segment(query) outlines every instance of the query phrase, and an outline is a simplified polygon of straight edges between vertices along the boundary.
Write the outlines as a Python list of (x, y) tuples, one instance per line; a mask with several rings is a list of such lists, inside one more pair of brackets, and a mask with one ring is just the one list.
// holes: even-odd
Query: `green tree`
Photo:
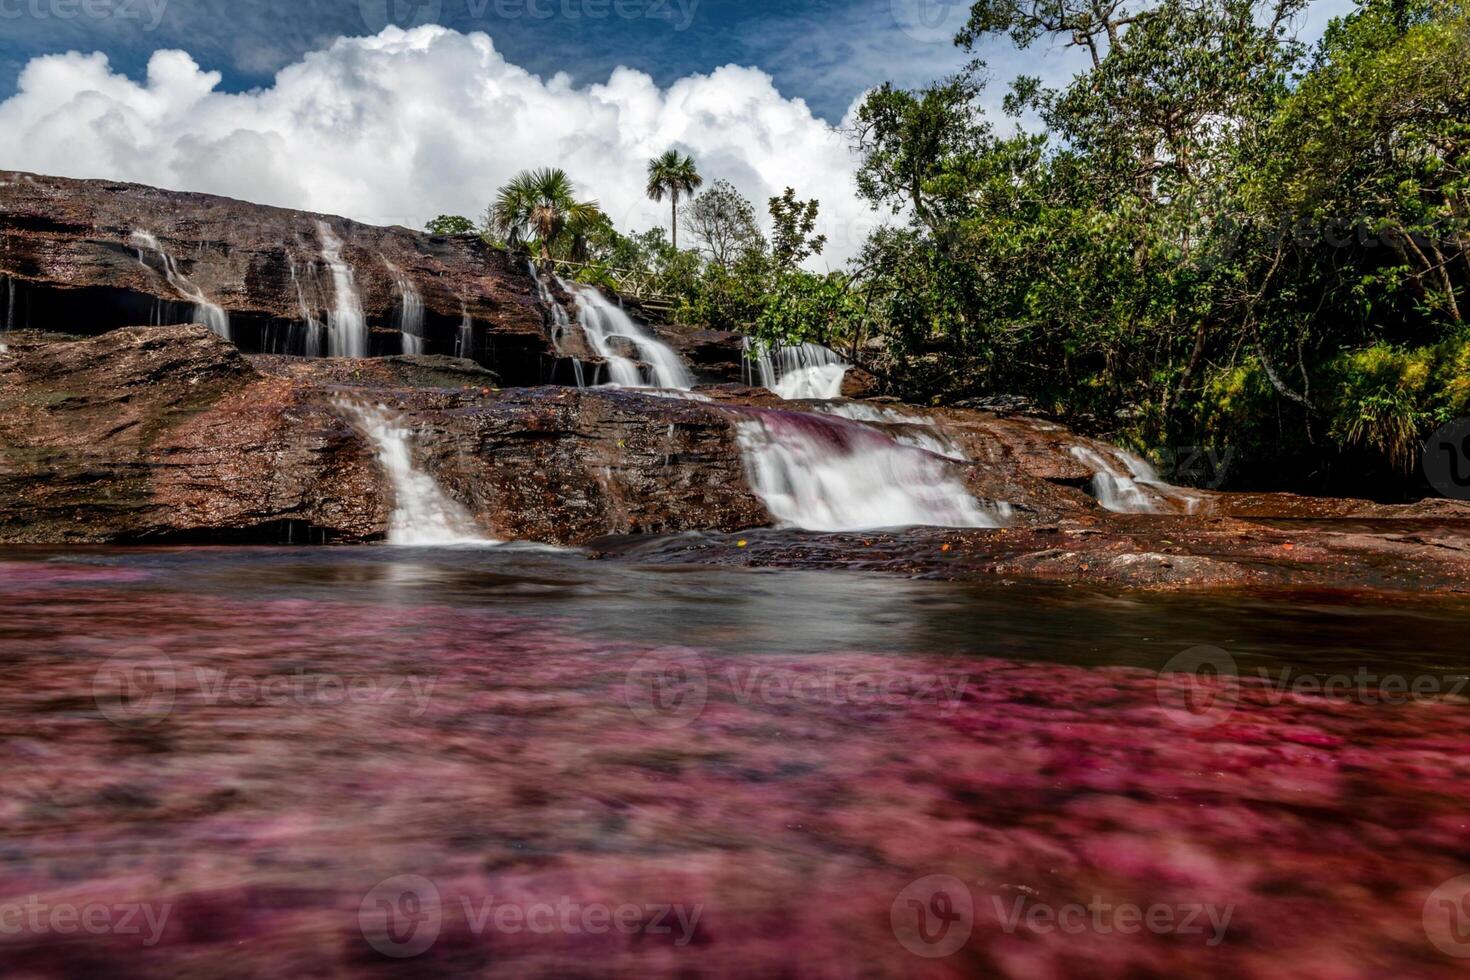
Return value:
[(819, 210), (819, 200), (802, 201), (796, 198), (794, 189), (788, 187), (781, 196), (769, 198), (768, 207), (773, 224), (770, 253), (778, 268), (791, 268), (797, 266), (807, 258), (821, 253), (826, 244), (826, 236), (813, 234)]
[(457, 215), (440, 215), (426, 223), (425, 230), (428, 234), (436, 236), (449, 236), (474, 233), (476, 225), (468, 218)]
[(765, 241), (758, 226), (753, 205), (726, 181), (717, 179), (711, 187), (694, 200), (685, 217), (695, 240), (713, 263), (726, 270), (750, 251), (764, 249)]
[(689, 156), (672, 149), (648, 162), (646, 194), (652, 201), (661, 202), (668, 195), (671, 205), (671, 244), (677, 250), (677, 235), (678, 203), (681, 195), (691, 195), (703, 185), (703, 179), (697, 170), (694, 160)]
[(604, 217), (595, 201), (577, 201), (572, 181), (564, 171), (555, 167), (520, 172), (501, 188), (487, 215), (487, 224), (513, 248), (535, 241), (543, 264), (550, 264), (558, 247), (565, 248), (571, 255), (583, 251), (587, 235)]

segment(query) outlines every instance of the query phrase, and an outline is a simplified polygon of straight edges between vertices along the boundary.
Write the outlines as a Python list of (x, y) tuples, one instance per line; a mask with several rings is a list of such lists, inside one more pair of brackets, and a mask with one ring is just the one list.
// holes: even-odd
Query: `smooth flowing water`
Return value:
[[(592, 350), (607, 361), (610, 383), (627, 387), (638, 387), (647, 384), (658, 388), (688, 390), (694, 386), (693, 376), (673, 349), (652, 335), (594, 287), (577, 283), (563, 283), (562, 287), (576, 298), (581, 326)], [(645, 380), (637, 362), (619, 353), (617, 345), (621, 340), (631, 344), (641, 360), (647, 365), (652, 377)]]
[[(1466, 603), (1317, 595), (1145, 595), (816, 572), (643, 567), (565, 552), (373, 548), (0, 551), (4, 805), (0, 807), (0, 901), (22, 928), (0, 931), (2, 962), (21, 976), (342, 976), (409, 968), (424, 976), (1355, 976), (1459, 977), (1459, 963), (1431, 946), (1422, 922), (1442, 884), (1470, 871), (1465, 845), (1470, 714), (1464, 692)], [(72, 928), (89, 908), (100, 922), (127, 909), (132, 930)]]
[(849, 420), (791, 412), (761, 411), (739, 423), (739, 441), (751, 486), (777, 521), (787, 526), (812, 530), (831, 531), (922, 525), (961, 527), (995, 527), (1005, 522), (1006, 508), (984, 509), (965, 488), (951, 462), (923, 449), (902, 445), (882, 432)]
[(414, 464), (411, 444), (412, 432), (385, 407), (343, 401), (339, 405), (373, 444), (378, 461), (388, 479), (393, 501), (387, 536), (388, 544), (407, 546), (480, 544), (495, 543), (482, 533), (466, 509), (447, 495), (432, 477)]
[(834, 351), (814, 343), (781, 346), (772, 351), (766, 346), (746, 339), (747, 364), (754, 367), (753, 373), (747, 368), (752, 384), (758, 378), (760, 384), (787, 400), (807, 399), (816, 400), (835, 399), (841, 396), (843, 382), (850, 366)]
[(333, 305), (327, 316), (328, 356), (341, 357), (366, 357), (369, 352), (369, 334), (366, 316), (357, 291), (354, 272), (342, 255), (343, 244), (326, 222), (318, 222), (318, 232), (321, 248), (321, 257), (331, 273), (334, 290)]
[(401, 338), (402, 354), (419, 355), (425, 353), (424, 323), (425, 319), (425, 308), (420, 294), (411, 279), (393, 264), (384, 259), (384, 263), (393, 277), (399, 296), (397, 323)]
[[(136, 230), (131, 233), (131, 241), (136, 248), (139, 263), (150, 269), (161, 272), (167, 282), (174, 290), (194, 304), (193, 315), (194, 320), (205, 325), (214, 333), (228, 341), (232, 338), (229, 315), (223, 308), (209, 300), (199, 288), (179, 271), (174, 257), (165, 250), (155, 236), (146, 231)], [(157, 269), (148, 263), (144, 252), (151, 252), (158, 257), (159, 265)]]
[(1199, 506), (1200, 498), (1165, 482), (1148, 462), (1121, 449), (1111, 450), (1112, 460), (1102, 453), (1083, 446), (1074, 446), (1069, 452), (1093, 472), (1093, 492), (1100, 505), (1108, 510), (1121, 513), (1194, 513)]

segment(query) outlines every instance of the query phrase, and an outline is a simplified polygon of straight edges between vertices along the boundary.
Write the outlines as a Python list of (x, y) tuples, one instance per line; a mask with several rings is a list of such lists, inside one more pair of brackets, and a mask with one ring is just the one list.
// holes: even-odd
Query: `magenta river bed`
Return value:
[(43, 977), (217, 976), (1138, 977), (1452, 977), (1470, 964), (1470, 604), (1442, 597), (1309, 592), (1166, 595), (982, 583), (945, 583), (841, 572), (645, 566), (546, 550), (377, 548), (0, 550), (0, 757), (0, 974)]

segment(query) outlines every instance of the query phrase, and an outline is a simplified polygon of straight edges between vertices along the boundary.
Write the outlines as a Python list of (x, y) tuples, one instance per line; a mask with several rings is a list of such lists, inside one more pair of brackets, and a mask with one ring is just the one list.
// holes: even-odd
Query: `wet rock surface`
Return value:
[[(351, 404), (381, 406), (410, 433), (412, 462), (466, 508), (488, 537), (566, 544), (596, 542), (600, 554), (625, 560), (863, 569), (939, 578), (1037, 579), (1159, 589), (1301, 586), (1465, 591), (1470, 580), (1470, 508), (1443, 500), (1397, 508), (1357, 501), (1179, 491), (1192, 514), (1129, 515), (1106, 512), (1088, 492), (1092, 474), (1071, 448), (1108, 449), (1050, 422), (1006, 414), (861, 403), (788, 403), (761, 389), (727, 385), (704, 389), (693, 398), (614, 388), (500, 388), (498, 376), (471, 361), (441, 356), (335, 359), (243, 354), (201, 326), (124, 328), (91, 339), (13, 332), (0, 365), (0, 542), (254, 541), (275, 542), (372, 541), (384, 537), (393, 503), (372, 444), (355, 424)], [(770, 512), (753, 491), (738, 427), (763, 412), (789, 418), (837, 445), (869, 429), (937, 458), (981, 503), (1008, 503), (1006, 527), (813, 534), (787, 530), (724, 534), (772, 524)]]
[[(141, 243), (136, 233), (151, 235), (182, 277), (228, 314), (234, 342), (248, 351), (302, 353), (307, 317), (325, 325), (339, 298), (323, 253), (322, 225), (340, 242), (340, 258), (348, 264), (369, 329), (369, 354), (402, 353), (403, 281), (411, 283), (422, 304), (425, 353), (467, 354), (500, 371), (509, 383), (536, 384), (554, 379), (559, 363), (535, 286), (525, 264), (471, 236), (434, 237), (399, 227), (374, 227), (338, 217), (257, 205), (211, 195), (177, 192), (113, 181), (76, 180), (0, 171), (0, 301), (6, 304), (6, 321), (15, 328), (94, 334), (132, 324), (191, 322), (194, 302), (167, 279), (163, 257)], [(462, 327), (468, 319), (469, 350), (464, 349)]]

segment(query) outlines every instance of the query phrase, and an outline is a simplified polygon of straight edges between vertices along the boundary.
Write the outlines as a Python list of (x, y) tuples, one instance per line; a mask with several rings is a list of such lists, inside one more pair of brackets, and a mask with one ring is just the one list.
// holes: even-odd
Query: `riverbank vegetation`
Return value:
[[(1293, 37), (1306, 0), (1169, 0), (1139, 4), (1077, 0), (979, 0), (957, 44), (1003, 35), (1021, 47), (1053, 43), (1081, 48), (1087, 67), (1058, 89), (1031, 77), (995, 81), (982, 64), (916, 92), (881, 85), (859, 106), (851, 136), (862, 160), (858, 191), (888, 219), (847, 268), (823, 274), (809, 269), (822, 250), (818, 202), (789, 191), (768, 201), (770, 238), (761, 234), (753, 205), (718, 178), (680, 212), (685, 249), (674, 248), (662, 228), (630, 236), (597, 219), (576, 239), (592, 282), (617, 268), (657, 275), (683, 323), (750, 332), (770, 342), (819, 341), (840, 350), (909, 402), (954, 403), (1002, 394), (1023, 396), (1040, 410), (1156, 454), (1191, 445), (1233, 454), (1235, 485), (1394, 494), (1412, 491), (1419, 442), (1435, 425), (1470, 411), (1470, 17), (1463, 4), (1434, 0), (1369, 0), (1308, 50)], [(985, 86), (1007, 82), (1006, 119), (988, 119), (979, 106)]]

